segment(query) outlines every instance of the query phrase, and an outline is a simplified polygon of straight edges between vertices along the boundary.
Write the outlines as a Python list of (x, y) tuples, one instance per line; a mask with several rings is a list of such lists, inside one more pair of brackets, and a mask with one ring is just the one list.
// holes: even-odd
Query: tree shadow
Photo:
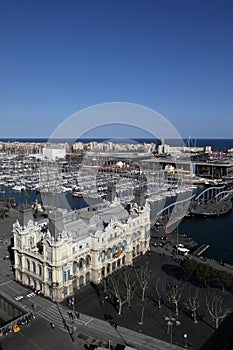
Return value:
[(179, 266), (170, 264), (163, 264), (161, 268), (167, 275), (172, 276), (179, 280), (185, 281), (185, 277), (183, 269)]
[(94, 284), (96, 283), (90, 282), (90, 285), (93, 289), (98, 297), (100, 297), (100, 287), (99, 289), (98, 285)]
[(104, 314), (104, 318), (106, 321), (110, 321), (114, 319), (113, 318), (112, 316), (108, 314)]

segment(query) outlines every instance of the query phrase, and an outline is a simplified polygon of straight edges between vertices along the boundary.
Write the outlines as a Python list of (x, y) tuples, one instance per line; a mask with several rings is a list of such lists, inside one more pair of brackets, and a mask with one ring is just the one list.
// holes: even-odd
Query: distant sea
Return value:
[[(213, 151), (226, 151), (230, 148), (233, 148), (233, 139), (183, 139), (183, 144), (188, 146), (195, 147), (200, 147), (211, 146)], [(126, 142), (130, 140), (134, 141), (138, 143), (150, 143), (152, 142), (158, 144), (159, 140), (155, 138), (135, 138), (123, 139), (125, 140), (114, 138), (116, 139), (100, 138), (80, 138), (76, 140), (78, 141), (88, 143), (92, 141), (105, 142), (109, 140), (117, 142), (117, 141), (122, 142)], [(33, 142), (44, 143), (52, 140), (46, 138), (0, 138), (0, 142)], [(180, 140), (168, 139), (164, 142), (172, 146), (179, 145), (181, 144)], [(64, 139), (55, 139), (51, 141), (55, 142), (65, 142), (70, 143), (70, 139)]]

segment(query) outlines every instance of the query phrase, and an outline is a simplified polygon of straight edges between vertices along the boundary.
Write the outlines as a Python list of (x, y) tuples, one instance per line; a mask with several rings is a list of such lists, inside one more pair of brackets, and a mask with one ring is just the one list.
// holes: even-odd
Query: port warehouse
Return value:
[[(225, 178), (223, 177), (229, 178), (233, 177), (233, 163), (229, 161), (227, 163), (224, 161), (220, 162), (220, 161), (198, 162), (185, 160), (184, 161), (177, 159), (177, 160), (166, 158), (168, 159), (157, 159), (156, 162), (159, 162), (160, 166), (165, 170), (166, 165), (172, 165), (176, 169), (183, 170), (187, 174), (211, 178)], [(155, 162), (154, 160), (149, 162)], [(151, 169), (153, 168), (151, 165)]]

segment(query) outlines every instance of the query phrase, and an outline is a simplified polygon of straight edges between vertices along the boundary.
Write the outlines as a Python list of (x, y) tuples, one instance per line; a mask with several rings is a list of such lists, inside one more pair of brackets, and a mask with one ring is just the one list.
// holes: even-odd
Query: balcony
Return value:
[(125, 252), (119, 252), (115, 254), (114, 257), (107, 258), (106, 256), (106, 261), (107, 263), (111, 263), (115, 262), (124, 256), (125, 256)]

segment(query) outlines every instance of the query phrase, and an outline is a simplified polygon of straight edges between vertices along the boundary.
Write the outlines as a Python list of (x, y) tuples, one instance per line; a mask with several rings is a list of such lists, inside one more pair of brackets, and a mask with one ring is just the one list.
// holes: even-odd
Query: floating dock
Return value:
[(205, 244), (203, 244), (197, 248), (192, 254), (192, 255), (196, 256), (200, 256), (203, 252), (209, 248), (209, 245)]

